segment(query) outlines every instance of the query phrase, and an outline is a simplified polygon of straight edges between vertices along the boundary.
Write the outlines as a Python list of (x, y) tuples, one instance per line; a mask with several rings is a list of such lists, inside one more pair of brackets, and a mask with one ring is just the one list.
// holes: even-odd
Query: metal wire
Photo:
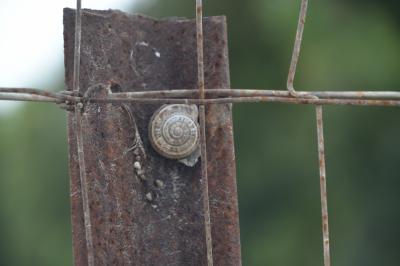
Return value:
[[(92, 233), (91, 224), (90, 209), (88, 193), (88, 183), (87, 179), (85, 163), (84, 146), (82, 122), (82, 109), (76, 106), (75, 111), (75, 129), (77, 141), (77, 147), (79, 166), (80, 173), (81, 191), (83, 207), (86, 239), (87, 252), (88, 266), (94, 266), (94, 253)], [(80, 89), (79, 85), (80, 77), (81, 42), (82, 26), (81, 27), (82, 19), (81, 0), (77, 0), (75, 29), (74, 58), (73, 87), (73, 92), (79, 93)]]
[(324, 139), (323, 124), (323, 110), (322, 106), (318, 105), (316, 107), (317, 135), (318, 137), (318, 149), (319, 161), (320, 183), (321, 210), (322, 220), (323, 243), (324, 263), (325, 266), (331, 266), (330, 253), (330, 248), (329, 225), (329, 217), (328, 212), (327, 193), (326, 173), (325, 154)]
[[(200, 103), (199, 108), (200, 136), (201, 162), (202, 187), (203, 205), (204, 212), (205, 234), (206, 238), (207, 260), (208, 266), (213, 266), (212, 234), (209, 196), (208, 185), (208, 166), (207, 155), (206, 132), (206, 105)], [(203, 20), (203, 9), (202, 0), (196, 0), (196, 26), (197, 48), (197, 60), (198, 76), (197, 80), (198, 82), (199, 100), (201, 101), (205, 99), (204, 63)]]
[[(171, 104), (175, 103), (190, 104), (200, 104), (204, 105), (215, 104), (238, 103), (271, 102), (294, 104), (333, 105), (385, 106), (400, 106), (400, 92), (396, 91), (315, 91), (311, 92), (301, 91), (296, 91), (296, 96), (292, 96), (287, 90), (265, 90), (243, 89), (216, 89), (210, 90), (206, 89), (204, 90), (206, 98), (199, 98), (199, 90), (185, 90), (153, 91), (118, 93), (109, 94), (107, 97), (99, 99), (95, 98), (88, 99), (89, 102), (130, 103), (137, 103), (146, 104), (150, 103)], [(71, 104), (76, 104), (84, 101), (83, 97), (68, 95), (35, 89), (13, 89), (12, 93), (9, 88), (0, 88), (0, 100), (27, 101), (58, 103), (68, 102)]]
[[(221, 89), (209, 90), (205, 89), (206, 99), (197, 98), (200, 93), (196, 90), (147, 91), (143, 92), (117, 93), (111, 94), (104, 98), (89, 98), (88, 101), (94, 103), (126, 103), (149, 104), (159, 103), (160, 104), (198, 104), (202, 105), (234, 103), (251, 103), (264, 102), (294, 104), (323, 105), (342, 105), (365, 106), (400, 106), (400, 92), (392, 91), (383, 92), (363, 91), (320, 91), (312, 92), (296, 91), (296, 96), (291, 96), (289, 91), (275, 90), (241, 90)], [(0, 87), (0, 100), (21, 101), (46, 102), (59, 104), (66, 102), (72, 104), (76, 104), (84, 101), (83, 97), (71, 96), (65, 99), (57, 98), (25, 93), (6, 93)], [(66, 96), (61, 94), (60, 97)]]
[(55, 102), (69, 101), (74, 102), (72, 101), (77, 101), (80, 99), (79, 98), (61, 93), (57, 93), (49, 91), (37, 89), (29, 88), (0, 88), (0, 93), (9, 94), (16, 94), (14, 95), (21, 94), (25, 94), (26, 96), (33, 95), (42, 96), (42, 97), (54, 99)]
[(39, 102), (58, 103), (59, 101), (57, 99), (35, 95), (16, 94), (6, 93), (0, 93), (0, 100), (11, 101), (16, 101)]
[[(400, 100), (400, 91), (395, 91), (386, 92), (382, 91), (312, 91), (308, 92), (302, 91), (296, 91), (297, 95), (312, 95), (319, 98), (340, 99), (385, 99)], [(271, 90), (249, 89), (215, 89), (209, 90), (205, 89), (206, 98), (229, 97), (240, 97), (263, 96), (268, 96), (291, 97), (290, 93), (286, 90)], [(109, 98), (163, 98), (199, 98), (199, 94), (198, 90), (191, 90), (145, 91), (141, 91), (118, 93), (109, 94)]]
[[(325, 159), (325, 151), (323, 127), (323, 107), (317, 104), (316, 107), (317, 132), (318, 140), (318, 154), (319, 162), (320, 184), (321, 209), (322, 221), (323, 245), (324, 266), (331, 266), (330, 253), (329, 220), (327, 198), (326, 170)], [(298, 60), (300, 55), (305, 23), (308, 7), (308, 0), (302, 0), (301, 5), (296, 37), (287, 83), (287, 87), (289, 94), (296, 98), (301, 99), (300, 97), (311, 98), (306, 100), (317, 102), (320, 101), (347, 103), (351, 103), (355, 101), (359, 102), (360, 104), (368, 102), (370, 104), (380, 100), (358, 100), (344, 99), (340, 100), (334, 99), (319, 99), (316, 95), (300, 93), (296, 92), (293, 85), (297, 67)]]
[(308, 7), (308, 0), (302, 0), (301, 5), (299, 18), (298, 25), (296, 33), (296, 37), (293, 51), (292, 58), (289, 70), (288, 78), (287, 83), (287, 88), (291, 95), (296, 96), (296, 92), (294, 88), (294, 80), (296, 72), (298, 62), (300, 54), (303, 35), (305, 23)]
[(93, 98), (88, 101), (95, 103), (125, 103), (148, 104), (194, 104), (205, 105), (216, 104), (239, 103), (260, 103), (264, 102), (292, 104), (313, 105), (340, 105), (363, 106), (400, 106), (400, 100), (370, 100), (348, 99), (332, 99), (306, 98), (288, 97), (266, 96), (255, 96), (253, 97), (233, 97), (209, 99), (194, 99), (164, 98), (160, 99), (154, 98), (129, 98), (131, 99), (123, 98)]

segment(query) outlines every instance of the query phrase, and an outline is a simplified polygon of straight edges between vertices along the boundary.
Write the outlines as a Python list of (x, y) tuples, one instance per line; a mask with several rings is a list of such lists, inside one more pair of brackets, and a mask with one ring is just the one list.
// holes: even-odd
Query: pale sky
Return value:
[[(0, 86), (7, 87), (23, 87), (48, 88), (61, 71), (63, 64), (63, 7), (71, 7), (75, 8), (76, 0), (0, 0)], [(85, 8), (100, 9), (118, 9), (126, 11), (130, 11), (133, 5), (140, 0), (83, 0), (81, 5)], [(0, 115), (4, 115), (18, 108), (18, 104), (7, 102), (0, 102)], [(62, 89), (60, 88), (49, 88), (50, 89)]]

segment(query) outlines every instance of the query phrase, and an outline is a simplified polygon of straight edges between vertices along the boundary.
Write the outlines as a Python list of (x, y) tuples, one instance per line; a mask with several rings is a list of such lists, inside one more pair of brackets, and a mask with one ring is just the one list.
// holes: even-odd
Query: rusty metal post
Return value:
[[(94, 103), (88, 102), (82, 109), (83, 148), (90, 221), (91, 245), (87, 245), (87, 234), (82, 197), (82, 187), (76, 141), (75, 116), (72, 112), (68, 118), (70, 157), (72, 223), (75, 266), (88, 265), (88, 254), (93, 254), (94, 265), (207, 265), (207, 253), (203, 206), (200, 161), (193, 167), (185, 166), (177, 161), (164, 158), (151, 147), (148, 135), (148, 129), (151, 116), (161, 106), (156, 104), (130, 104)], [(196, 25), (194, 20), (178, 19), (158, 20), (142, 16), (133, 16), (117, 11), (82, 10), (82, 25), (81, 61), (79, 84), (80, 92), (88, 97), (104, 98), (110, 89), (114, 92), (123, 92), (196, 88), (197, 78)], [(208, 170), (208, 180), (210, 201), (213, 259), (214, 265), (241, 265), (239, 228), (231, 104), (208, 105), (206, 114)], [(205, 88), (210, 89), (230, 89), (226, 24), (225, 17), (212, 17), (204, 20), (204, 46)], [(71, 9), (64, 9), (66, 84), (69, 90), (73, 90), (73, 70), (75, 11)]]

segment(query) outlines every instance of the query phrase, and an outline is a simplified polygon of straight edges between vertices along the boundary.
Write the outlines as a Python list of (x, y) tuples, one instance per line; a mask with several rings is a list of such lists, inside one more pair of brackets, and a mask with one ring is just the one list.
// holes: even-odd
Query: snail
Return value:
[(149, 137), (152, 147), (161, 155), (170, 159), (184, 160), (194, 156), (197, 162), (197, 155), (198, 151), (200, 134), (198, 122), (198, 109), (196, 105), (173, 104), (174, 105), (165, 105), (163, 106), (155, 112), (151, 119), (149, 127)]

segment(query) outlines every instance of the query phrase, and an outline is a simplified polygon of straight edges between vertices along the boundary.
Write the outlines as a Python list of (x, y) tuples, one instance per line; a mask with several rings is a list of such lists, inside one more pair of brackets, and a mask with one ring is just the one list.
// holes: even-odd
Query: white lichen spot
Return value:
[(164, 188), (164, 182), (161, 180), (157, 180), (156, 179), (155, 184), (158, 188)]
[(141, 169), (141, 165), (140, 162), (136, 161), (134, 164), (134, 168), (137, 170), (140, 170)]
[(146, 195), (146, 199), (149, 201), (152, 201), (153, 199), (153, 197), (151, 193), (147, 193)]
[(142, 41), (142, 42), (137, 43), (137, 45), (148, 47), (150, 45), (146, 42)]

